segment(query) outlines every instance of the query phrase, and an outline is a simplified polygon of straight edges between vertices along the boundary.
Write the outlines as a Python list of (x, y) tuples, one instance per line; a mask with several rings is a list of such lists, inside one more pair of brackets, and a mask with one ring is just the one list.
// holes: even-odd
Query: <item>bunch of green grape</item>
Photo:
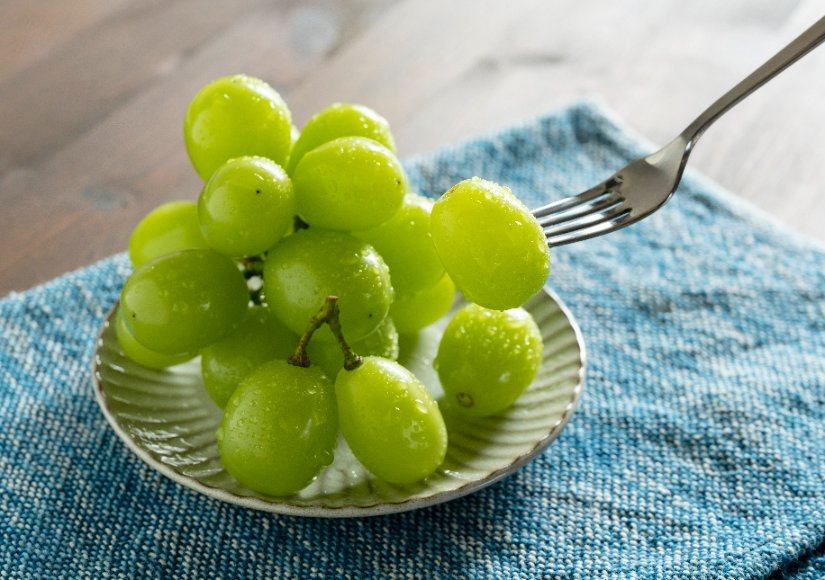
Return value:
[[(474, 416), (494, 414), (506, 409), (532, 381), (542, 357), (541, 335), (529, 314), (520, 306), (543, 286), (549, 271), (549, 253), (538, 223), (507, 188), (476, 178), (465, 180), (434, 202), (411, 191), (386, 119), (365, 106), (336, 103), (314, 115), (299, 133), (283, 100), (273, 88), (259, 79), (238, 75), (218, 79), (201, 89), (189, 105), (184, 124), (185, 143), (192, 164), (204, 183), (197, 200), (168, 202), (149, 213), (134, 230), (128, 248), (134, 271), (123, 286), (114, 327), (123, 352), (138, 364), (159, 370), (200, 356), (203, 386), (224, 415), (216, 435), (223, 465), (243, 486), (277, 497), (302, 490), (333, 460), (339, 432), (364, 466), (376, 477), (400, 485), (429, 477), (445, 459), (448, 437), (441, 409)], [(447, 324), (435, 364), (446, 395), (440, 406), (414, 374), (397, 362), (400, 335), (417, 332), (447, 315), (459, 289), (470, 302)]]

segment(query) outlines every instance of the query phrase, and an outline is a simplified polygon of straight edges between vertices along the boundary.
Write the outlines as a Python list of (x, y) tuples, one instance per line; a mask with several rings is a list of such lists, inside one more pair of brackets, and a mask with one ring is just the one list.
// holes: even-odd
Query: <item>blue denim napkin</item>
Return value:
[[(86, 577), (93, 578), (409, 577), (432, 578), (694, 578), (825, 577), (825, 252), (821, 246), (792, 234), (690, 171), (673, 200), (654, 216), (619, 233), (555, 250), (550, 281), (582, 326), (590, 361), (582, 405), (557, 441), (516, 475), (470, 496), (421, 511), (361, 520), (311, 520), (257, 512), (205, 498), (157, 474), (128, 451), (105, 422), (93, 395), (90, 371), (96, 333), (130, 269), (122, 254), (0, 301), (0, 578)], [(445, 148), (405, 164), (417, 189), (435, 197), (461, 179), (476, 175), (506, 183), (530, 206), (586, 189), (650, 147), (596, 104), (584, 102), (485, 138)]]

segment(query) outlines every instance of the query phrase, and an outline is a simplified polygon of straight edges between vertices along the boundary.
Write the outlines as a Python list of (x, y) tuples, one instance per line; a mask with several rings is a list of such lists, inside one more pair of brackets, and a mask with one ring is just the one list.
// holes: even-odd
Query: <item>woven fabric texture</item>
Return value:
[[(542, 455), (508, 479), (457, 501), (398, 515), (349, 520), (313, 520), (262, 513), (208, 499), (161, 476), (136, 458), (110, 429), (96, 403), (91, 384), (91, 362), (97, 331), (131, 268), (121, 254), (0, 301), (0, 578), (574, 578), (825, 578), (825, 251), (818, 245), (795, 235), (690, 171), (673, 200), (652, 217), (621, 232), (554, 250), (550, 281), (582, 326), (588, 353), (587, 381), (581, 405), (564, 432)], [(580, 103), (504, 131), (407, 161), (406, 166), (415, 189), (435, 197), (459, 180), (476, 175), (508, 184), (530, 207), (587, 188), (650, 148), (599, 104)]]

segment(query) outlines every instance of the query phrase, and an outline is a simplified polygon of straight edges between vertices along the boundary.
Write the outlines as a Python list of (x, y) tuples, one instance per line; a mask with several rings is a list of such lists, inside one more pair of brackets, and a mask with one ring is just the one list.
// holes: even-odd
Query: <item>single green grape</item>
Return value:
[(283, 360), (274, 360), (261, 365), (244, 379), (229, 399), (216, 435), (221, 459), (227, 472), (249, 489), (268, 495), (281, 496), (297, 492), (310, 483), (322, 469), (333, 461), (338, 431), (337, 411), (332, 382), (318, 367), (305, 368), (294, 366)]
[(293, 174), (297, 213), (304, 221), (312, 226), (335, 230), (353, 231), (371, 228), (390, 218), (401, 206), (405, 194), (408, 190), (408, 181), (401, 164), (392, 151), (372, 139), (360, 137), (342, 137), (328, 142), (306, 153), (299, 162)]
[(300, 159), (309, 151), (325, 143), (340, 137), (351, 136), (359, 136), (372, 139), (380, 143), (391, 151), (395, 153), (395, 143), (390, 130), (389, 123), (381, 116), (370, 108), (361, 105), (342, 103), (334, 103), (311, 118), (300, 132), (299, 136), (292, 149), (287, 166), (287, 172), (292, 175)]
[(137, 268), (124, 284), (120, 297), (124, 323), (136, 340), (146, 347), (159, 353), (172, 354), (195, 352), (233, 331), (240, 323), (247, 309), (250, 294), (244, 277), (231, 259), (212, 250), (185, 250), (156, 258)]
[(371, 246), (347, 233), (313, 228), (300, 230), (285, 238), (269, 252), (264, 265), (264, 294), (271, 309), (289, 329), (299, 335), (303, 333), (309, 319), (317, 313), (328, 296), (337, 296), (340, 307), (340, 322), (347, 341), (356, 341), (375, 331), (387, 315), (393, 295), (389, 271), (381, 256)]
[[(399, 354), (399, 335), (392, 320), (388, 315), (377, 329), (362, 339), (348, 343), (354, 352), (364, 356), (371, 355), (397, 361)], [(335, 339), (328, 327), (320, 328), (313, 336), (313, 340), (309, 344), (307, 350), (311, 364), (320, 366), (328, 376), (335, 377), (344, 365), (344, 357), (340, 346)]]
[(413, 193), (407, 193), (400, 209), (388, 220), (371, 229), (353, 234), (371, 244), (381, 255), (389, 267), (394, 288), (398, 294), (408, 295), (436, 284), (444, 273), (444, 268), (433, 244), (430, 228), (430, 218), (433, 201)]
[(211, 247), (226, 255), (234, 257), (247, 257), (261, 254), (276, 244), (292, 227), (295, 211), (294, 193), (291, 181), (283, 169), (273, 161), (263, 157), (246, 156), (231, 159), (216, 169), (203, 188), (198, 201), (198, 217), (203, 234)]
[(201, 351), (201, 366), (203, 383), (210, 397), (220, 408), (224, 408), (229, 398), (242, 380), (256, 368), (266, 362), (277, 359), (285, 360), (293, 353), (298, 342), (298, 337), (284, 326), (264, 306), (252, 306), (239, 327), (234, 331), (220, 340), (209, 345)]
[(468, 304), (456, 313), (445, 328), (434, 364), (445, 392), (444, 404), (459, 413), (471, 416), (490, 416), (508, 408), (529, 385), (535, 377), (542, 361), (543, 345), (540, 331), (529, 313), (521, 307), (504, 311), (487, 309), (475, 304)]
[(353, 370), (340, 370), (335, 382), (340, 430), (355, 455), (366, 468), (380, 479), (397, 484), (405, 484), (418, 481), (432, 474), (444, 460), (447, 448), (447, 431), (439, 407), (426, 388), (411, 372), (398, 363), (378, 357), (363, 357), (362, 364)]
[(196, 202), (183, 200), (165, 203), (152, 210), (138, 223), (129, 240), (128, 251), (132, 265), (136, 268), (156, 257), (186, 249), (205, 249), (209, 246), (200, 229)]
[(529, 211), (506, 187), (476, 177), (458, 183), (440, 198), (433, 207), (431, 225), (434, 244), (447, 272), (468, 300), (486, 307), (501, 310), (520, 306), (541, 289), (546, 281), (550, 267), (550, 255), (542, 229)]
[(195, 355), (187, 353), (179, 354), (164, 354), (155, 352), (145, 347), (136, 340), (132, 335), (124, 322), (121, 308), (119, 305), (115, 314), (115, 329), (116, 337), (125, 355), (134, 362), (144, 367), (158, 370), (177, 365), (192, 359)]
[(397, 294), (391, 306), (389, 315), (393, 320), (399, 333), (406, 334), (416, 332), (433, 323), (449, 312), (452, 305), (455, 300), (456, 288), (449, 276), (445, 273), (438, 282), (431, 286), (407, 295)]
[(205, 182), (217, 168), (231, 158), (250, 155), (266, 157), (283, 166), (291, 147), (291, 135), (292, 127), (290, 111), (280, 95), (264, 81), (243, 74), (220, 78), (206, 85), (194, 97), (187, 110), (184, 123), (184, 137), (187, 151), (195, 169)]

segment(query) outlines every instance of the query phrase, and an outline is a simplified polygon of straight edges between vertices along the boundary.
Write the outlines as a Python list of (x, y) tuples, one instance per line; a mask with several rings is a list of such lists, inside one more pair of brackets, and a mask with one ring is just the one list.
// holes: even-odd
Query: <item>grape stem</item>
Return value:
[(250, 293), (250, 300), (257, 305), (261, 305), (263, 301), (263, 289), (262, 282), (264, 259), (260, 256), (254, 256), (241, 259), (239, 262)]
[(300, 367), (309, 367), (310, 363), (307, 348), (313, 334), (324, 324), (328, 324), (339, 344), (344, 355), (344, 369), (353, 370), (362, 364), (362, 357), (354, 352), (344, 338), (340, 324), (340, 312), (337, 296), (328, 296), (318, 313), (311, 318), (299, 342), (295, 351), (288, 359), (289, 364)]
[(240, 263), (243, 269), (244, 277), (248, 279), (257, 276), (262, 276), (264, 261), (262, 257), (258, 256), (254, 256), (241, 259)]
[(333, 314), (327, 322), (334, 335), (338, 341), (344, 356), (344, 370), (351, 371), (357, 368), (362, 364), (363, 358), (352, 350), (343, 335), (340, 323), (339, 314), (339, 308), (336, 301)]

